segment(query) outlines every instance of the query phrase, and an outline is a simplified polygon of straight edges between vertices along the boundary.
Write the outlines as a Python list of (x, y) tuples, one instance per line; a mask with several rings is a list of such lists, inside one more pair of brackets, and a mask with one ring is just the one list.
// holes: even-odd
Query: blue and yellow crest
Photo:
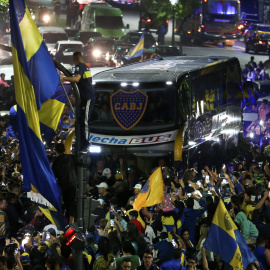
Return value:
[(134, 91), (130, 92), (124, 91), (120, 89), (110, 97), (112, 112), (113, 116), (116, 121), (123, 129), (128, 130), (133, 128), (141, 119), (145, 112), (148, 100), (148, 96), (144, 93), (138, 89)]

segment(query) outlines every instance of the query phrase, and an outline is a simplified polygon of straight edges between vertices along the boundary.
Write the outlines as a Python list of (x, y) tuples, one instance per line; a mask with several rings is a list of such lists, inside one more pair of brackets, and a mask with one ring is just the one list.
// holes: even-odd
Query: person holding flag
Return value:
[(75, 73), (73, 76), (69, 77), (60, 76), (60, 81), (67, 81), (73, 83), (77, 83), (79, 89), (81, 100), (81, 110), (79, 122), (80, 124), (80, 129), (81, 139), (80, 137), (81, 146), (79, 150), (82, 152), (87, 152), (90, 144), (89, 141), (90, 132), (90, 128), (89, 121), (90, 123), (91, 114), (94, 108), (95, 102), (95, 94), (94, 89), (92, 85), (92, 77), (90, 69), (87, 67), (83, 61), (82, 54), (79, 52), (75, 52), (73, 55), (73, 60), (75, 67)]
[(223, 201), (220, 199), (214, 216), (212, 222), (211, 226), (204, 244), (205, 249), (217, 253), (223, 261), (227, 263), (233, 267), (233, 269), (237, 269), (241, 270), (246, 269), (249, 265), (257, 260), (256, 258), (249, 248), (247, 244), (227, 210), (225, 206)]
[(164, 198), (163, 183), (161, 167), (158, 167), (152, 174), (147, 181), (138, 195), (134, 203), (133, 204), (133, 208), (138, 211), (143, 207), (149, 207), (164, 202)]

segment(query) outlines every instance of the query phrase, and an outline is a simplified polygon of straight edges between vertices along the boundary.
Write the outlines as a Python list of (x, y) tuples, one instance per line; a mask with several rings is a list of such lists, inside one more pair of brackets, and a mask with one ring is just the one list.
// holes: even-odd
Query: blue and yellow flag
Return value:
[(128, 60), (129, 60), (136, 57), (141, 57), (143, 55), (144, 43), (144, 36), (145, 32), (144, 30), (137, 44), (130, 50), (129, 54), (124, 57)]
[(69, 94), (71, 90), (71, 84), (67, 83), (69, 84), (64, 84), (65, 90), (63, 89), (61, 85), (58, 85), (57, 89), (55, 93), (50, 99), (43, 103), (39, 111), (38, 111), (40, 122), (41, 132), (45, 141), (49, 144), (51, 143), (53, 136), (55, 136), (60, 120), (63, 110), (67, 101), (67, 97), (65, 91), (66, 89), (67, 94)]
[(235, 270), (239, 269), (243, 270), (252, 262), (256, 261), (256, 257), (254, 255), (250, 250), (248, 246), (228, 212), (222, 200), (220, 199), (219, 203), (214, 216), (212, 222), (209, 232), (204, 245), (206, 249), (214, 252), (218, 254), (223, 261), (231, 265)]
[(136, 199), (133, 205), (133, 208), (138, 211), (143, 207), (149, 207), (163, 202), (164, 200), (164, 196), (163, 183), (161, 167), (158, 167), (152, 174), (143, 187)]
[(49, 163), (41, 137), (39, 116), (38, 112), (44, 103), (54, 95), (59, 81), (59, 76), (45, 44), (34, 22), (28, 9), (25, 5), (24, 0), (10, 0), (9, 5), (13, 62), (14, 70), (15, 92), (17, 104), (18, 130), (19, 135), (21, 163), (23, 167), (24, 183), (24, 188), (29, 191), (31, 190), (33, 199), (37, 202), (61, 210), (61, 199), (57, 183)]
[[(50, 99), (43, 103), (39, 111), (38, 112), (39, 118), (42, 137), (49, 145), (52, 140), (53, 136), (55, 136), (60, 120), (63, 110), (67, 101), (67, 97), (61, 85), (58, 85), (56, 92)], [(18, 127), (17, 116), (17, 104), (10, 108), (10, 125), (8, 128), (9, 135), (13, 138), (17, 138), (16, 136)], [(65, 89), (68, 95), (71, 89), (71, 84), (64, 84)]]

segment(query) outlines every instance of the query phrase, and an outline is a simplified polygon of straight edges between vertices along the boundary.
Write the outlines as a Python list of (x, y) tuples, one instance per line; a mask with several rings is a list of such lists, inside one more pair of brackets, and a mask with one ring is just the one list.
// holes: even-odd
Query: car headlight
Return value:
[(93, 50), (93, 53), (92, 53), (95, 58), (96, 56), (96, 58), (101, 56), (101, 51), (96, 49), (97, 50)]
[(46, 24), (47, 23), (50, 21), (50, 16), (48, 15), (44, 15), (43, 20)]
[(36, 17), (33, 13), (31, 16), (34, 21)]

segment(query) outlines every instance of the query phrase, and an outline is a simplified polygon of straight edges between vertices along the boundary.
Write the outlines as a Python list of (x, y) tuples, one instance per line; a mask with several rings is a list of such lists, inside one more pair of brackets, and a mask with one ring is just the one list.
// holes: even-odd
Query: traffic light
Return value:
[(66, 245), (73, 249), (77, 251), (82, 250), (84, 250), (85, 245), (83, 236), (77, 224), (75, 223), (74, 223), (69, 226), (64, 235), (64, 236), (67, 240), (67, 241)]

